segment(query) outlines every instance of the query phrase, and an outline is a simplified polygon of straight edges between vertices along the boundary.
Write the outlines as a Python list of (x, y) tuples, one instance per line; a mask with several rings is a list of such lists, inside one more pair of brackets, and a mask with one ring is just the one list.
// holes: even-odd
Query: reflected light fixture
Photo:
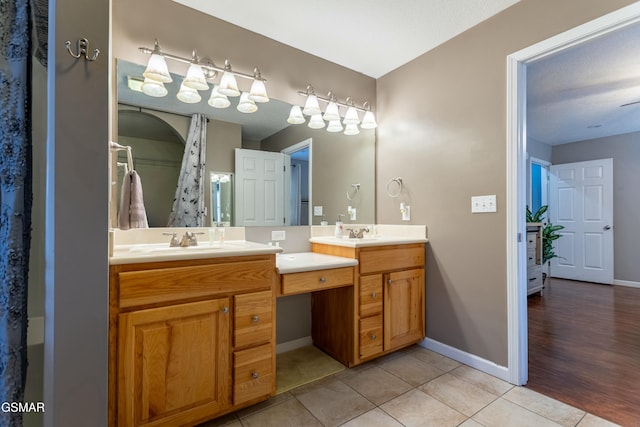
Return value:
[[(339, 132), (343, 130), (345, 135), (356, 135), (360, 133), (360, 129), (373, 129), (377, 127), (375, 117), (368, 102), (364, 102), (362, 107), (356, 106), (351, 97), (347, 97), (344, 102), (339, 101), (331, 90), (326, 98), (316, 95), (313, 87), (309, 84), (304, 91), (298, 91), (298, 94), (307, 97), (302, 109), (295, 104), (291, 109), (287, 122), (291, 124), (300, 124), (305, 122), (305, 115), (310, 116), (308, 127), (315, 129), (319, 129), (325, 127), (324, 121), (329, 122), (326, 128), (328, 132)], [(346, 112), (344, 118), (341, 123), (340, 107), (346, 107)], [(319, 100), (328, 104), (324, 112), (320, 109)], [(361, 124), (358, 112), (361, 111), (365, 113)]]
[(201, 101), (201, 97), (197, 90), (189, 87), (183, 82), (181, 85), (180, 89), (176, 96), (179, 100), (183, 102), (192, 104), (193, 103), (197, 103)]
[(162, 83), (172, 82), (172, 77), (168, 71), (166, 58), (190, 65), (176, 97), (183, 102), (192, 103), (200, 102), (202, 98), (198, 92), (210, 89), (209, 81), (213, 81), (220, 73), (222, 76), (219, 83), (215, 85), (207, 102), (211, 106), (215, 108), (228, 108), (231, 104), (227, 96), (240, 96), (241, 92), (236, 77), (252, 80), (251, 87), (245, 98), (243, 107), (238, 106), (238, 110), (249, 113), (257, 110), (256, 102), (268, 102), (269, 98), (267, 94), (265, 81), (258, 68), (254, 68), (253, 73), (245, 73), (233, 70), (229, 61), (225, 60), (224, 67), (216, 66), (213, 61), (207, 58), (200, 59), (194, 50), (190, 59), (161, 51), (157, 38), (154, 43), (154, 48), (140, 47), (139, 51), (151, 55), (144, 73), (145, 81), (142, 85), (142, 92), (151, 96), (165, 96), (167, 90)]
[(215, 108), (219, 108), (221, 109), (229, 107), (231, 103), (227, 97), (227, 96), (223, 95), (218, 92), (218, 86), (217, 84), (213, 87), (208, 103), (209, 105)]
[(241, 95), (237, 108), (237, 110), (243, 113), (251, 113), (256, 112), (258, 108), (254, 101), (249, 98), (249, 93), (244, 91)]

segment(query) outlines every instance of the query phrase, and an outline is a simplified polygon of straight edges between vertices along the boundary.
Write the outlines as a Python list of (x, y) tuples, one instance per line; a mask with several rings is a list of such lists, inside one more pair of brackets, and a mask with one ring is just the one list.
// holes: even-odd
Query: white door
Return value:
[(235, 210), (237, 215), (235, 225), (240, 226), (281, 226), (286, 223), (285, 214), (285, 165), (288, 161), (289, 156), (281, 153), (242, 149), (235, 149), (235, 172), (236, 176), (235, 197)]
[(609, 284), (613, 284), (613, 159), (602, 159), (591, 161), (554, 165), (550, 169), (551, 175), (550, 190), (549, 219), (552, 224), (565, 226), (557, 233), (562, 236), (554, 242), (554, 249), (558, 257), (551, 260), (551, 272), (552, 277)]

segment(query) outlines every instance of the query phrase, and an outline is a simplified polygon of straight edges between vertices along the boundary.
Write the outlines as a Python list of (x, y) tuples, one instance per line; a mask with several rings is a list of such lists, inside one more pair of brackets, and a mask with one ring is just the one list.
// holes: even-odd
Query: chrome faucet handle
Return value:
[(350, 228), (345, 229), (349, 231), (349, 238), (357, 238), (357, 233), (354, 229)]
[(182, 239), (179, 244), (179, 245), (183, 247), (192, 246), (197, 246), (198, 244), (196, 236), (198, 234), (202, 235), (205, 232), (193, 232), (187, 231), (182, 238)]
[(180, 242), (177, 238), (177, 233), (163, 232), (162, 235), (172, 236), (170, 242), (169, 241), (170, 247), (176, 247), (181, 246), (180, 243)]
[(364, 227), (364, 228), (359, 229), (357, 233), (357, 238), (362, 238), (364, 237), (364, 233), (367, 232), (367, 233), (369, 232), (369, 228), (368, 227)]

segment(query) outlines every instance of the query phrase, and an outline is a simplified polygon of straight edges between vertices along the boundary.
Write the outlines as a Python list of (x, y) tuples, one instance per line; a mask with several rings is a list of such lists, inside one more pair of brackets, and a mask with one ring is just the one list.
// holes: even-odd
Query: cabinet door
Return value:
[(229, 298), (218, 299), (130, 312), (119, 315), (118, 370), (118, 426), (172, 426), (199, 421), (230, 406), (230, 329)]
[(415, 269), (385, 274), (384, 311), (384, 351), (390, 350), (407, 344), (414, 343), (424, 338), (424, 318), (425, 314), (424, 291), (424, 269)]

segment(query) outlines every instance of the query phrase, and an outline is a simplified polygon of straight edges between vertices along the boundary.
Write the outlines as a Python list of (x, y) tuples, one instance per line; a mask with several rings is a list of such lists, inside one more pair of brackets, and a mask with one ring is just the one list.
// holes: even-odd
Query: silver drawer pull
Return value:
[(321, 282), (319, 283), (326, 283), (326, 278), (324, 277), (320, 277), (319, 281)]
[(252, 322), (254, 323), (258, 323), (260, 319), (259, 320), (259, 316), (255, 315), (253, 316), (252, 317)]
[(223, 307), (221, 311), (223, 312), (221, 313), (225, 313), (225, 314), (229, 312), (229, 311), (228, 307)]
[(253, 371), (255, 372), (252, 372), (251, 376), (254, 380), (259, 378), (259, 373), (257, 371)]
[(373, 334), (370, 336), (371, 340), (376, 340), (377, 338), (378, 337), (374, 334)]
[(538, 278), (535, 277), (534, 278), (530, 278), (529, 281), (534, 281)]
[(393, 279), (388, 279), (387, 282), (387, 284), (391, 285), (393, 281), (391, 280)]
[(375, 292), (371, 293), (371, 297), (372, 299), (376, 299), (377, 298), (377, 294), (378, 293)]

